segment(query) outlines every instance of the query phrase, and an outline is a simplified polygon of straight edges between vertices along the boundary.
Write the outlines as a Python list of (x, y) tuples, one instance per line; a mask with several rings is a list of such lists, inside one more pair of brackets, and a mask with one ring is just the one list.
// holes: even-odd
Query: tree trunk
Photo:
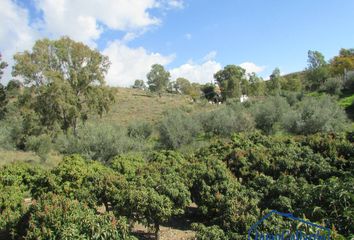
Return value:
[(160, 240), (160, 233), (159, 224), (155, 224), (155, 240)]

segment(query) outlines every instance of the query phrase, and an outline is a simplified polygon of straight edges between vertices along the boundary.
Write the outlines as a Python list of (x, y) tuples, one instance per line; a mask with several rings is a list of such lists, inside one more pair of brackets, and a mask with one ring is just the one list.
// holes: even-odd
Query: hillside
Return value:
[(160, 97), (156, 94), (152, 94), (139, 89), (125, 88), (114, 88), (115, 96), (115, 103), (112, 104), (110, 111), (101, 118), (93, 116), (90, 121), (93, 122), (110, 123), (125, 126), (134, 121), (145, 121), (155, 123), (160, 120), (165, 111), (178, 108), (183, 108), (186, 112), (205, 111), (215, 108), (217, 106), (209, 104), (204, 101), (202, 102), (194, 103), (189, 96), (176, 94), (164, 94)]

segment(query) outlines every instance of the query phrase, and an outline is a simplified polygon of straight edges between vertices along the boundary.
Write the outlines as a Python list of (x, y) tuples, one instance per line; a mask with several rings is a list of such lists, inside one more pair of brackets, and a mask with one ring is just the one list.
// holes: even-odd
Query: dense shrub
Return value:
[(125, 188), (126, 184), (125, 180), (122, 176), (118, 175), (111, 169), (102, 165), (100, 162), (87, 161), (78, 155), (73, 155), (64, 158), (60, 164), (49, 173), (40, 178), (37, 179), (36, 186), (32, 191), (32, 195), (36, 198), (41, 198), (41, 196), (48, 192), (54, 192), (52, 193), (63, 195), (71, 199), (75, 199), (85, 203), (94, 208), (103, 204), (107, 207), (110, 200), (111, 200), (112, 194), (116, 194), (121, 189)]
[[(207, 148), (201, 149), (197, 156), (205, 162), (205, 157), (222, 159), (234, 175), (241, 183), (241, 187), (237, 188), (242, 193), (243, 186), (253, 201), (258, 199), (257, 206), (262, 211), (269, 211), (266, 209), (274, 209), (285, 212), (291, 212), (298, 216), (309, 217), (309, 221), (324, 224), (328, 227), (335, 229), (341, 234), (349, 236), (352, 231), (353, 224), (352, 219), (354, 208), (353, 188), (349, 186), (354, 183), (352, 176), (353, 172), (353, 165), (354, 147), (344, 134), (319, 134), (307, 136), (292, 137), (286, 136), (266, 136), (259, 133), (238, 134), (233, 137), (231, 142), (225, 143), (219, 142)], [(206, 179), (213, 179), (213, 171), (207, 168), (204, 172), (210, 173)], [(206, 190), (201, 189), (195, 192), (206, 194), (213, 187)], [(193, 166), (192, 170), (200, 173), (204, 171)], [(206, 183), (196, 181), (199, 188)], [(225, 223), (216, 223), (225, 230)], [(212, 200), (215, 194), (212, 194), (205, 199)], [(240, 228), (234, 232), (242, 233)], [(200, 181), (206, 177), (200, 176)], [(228, 187), (228, 192), (233, 188)], [(220, 176), (214, 179), (222, 179)]]
[(254, 120), (250, 113), (249, 113), (239, 104), (232, 104), (231, 106), (227, 106), (214, 111), (209, 112), (205, 113), (200, 116), (201, 122), (203, 126), (204, 131), (209, 134), (222, 136), (225, 137), (231, 136), (234, 133), (238, 132), (249, 131), (254, 128)]
[(24, 202), (24, 199), (26, 195), (22, 188), (16, 185), (12, 186), (6, 186), (0, 185), (0, 193), (1, 191), (0, 198), (0, 232), (4, 232), (10, 236), (7, 237), (15, 238), (17, 234), (16, 227), (19, 221), (22, 217), (27, 211), (27, 208)]
[(209, 239), (218, 240), (228, 240), (229, 238), (227, 237), (222, 229), (216, 225), (215, 225), (208, 227), (207, 227), (202, 224), (192, 224), (192, 229), (196, 231), (196, 240), (211, 240)]
[(32, 204), (30, 211), (29, 226), (25, 235), (25, 239), (93, 239), (118, 239), (136, 239), (136, 238), (129, 236), (127, 222), (122, 218), (117, 220), (112, 214), (108, 213), (97, 215), (94, 211), (78, 201), (69, 199), (60, 195), (48, 194)]
[(201, 133), (201, 127), (199, 122), (195, 121), (187, 114), (179, 110), (167, 112), (164, 118), (160, 123), (158, 127), (160, 135), (160, 142), (163, 147), (170, 149), (177, 149), (183, 145), (191, 143), (196, 136)]
[(29, 192), (35, 187), (37, 179), (42, 177), (46, 171), (41, 168), (40, 166), (27, 164), (28, 163), (13, 163), (4, 166), (0, 168), (0, 185), (5, 186), (14, 187), (18, 187), (24, 192)]
[(268, 97), (265, 101), (261, 103), (255, 104), (251, 110), (254, 116), (257, 128), (268, 134), (273, 133), (280, 127), (276, 124), (280, 123), (284, 116), (290, 109), (288, 102), (283, 97), (277, 96), (275, 97)]
[(246, 233), (251, 224), (255, 222), (258, 217), (257, 197), (247, 193), (243, 187), (231, 174), (224, 163), (219, 160), (211, 158), (202, 158), (189, 166), (189, 178), (192, 180), (191, 193), (193, 201), (197, 204), (199, 213), (202, 218), (210, 223), (219, 225), (223, 230), (241, 234)]
[(342, 131), (346, 129), (347, 122), (347, 118), (345, 113), (332, 98), (325, 96), (318, 99), (312, 98), (307, 98), (303, 101), (299, 103), (297, 107), (294, 110), (287, 113), (283, 120), (283, 125), (286, 130), (291, 133), (298, 134), (312, 134), (320, 132), (335, 132)]
[(43, 134), (42, 135), (36, 136), (29, 136), (26, 140), (26, 144), (25, 142), (26, 148), (26, 150), (32, 151), (36, 153), (41, 159), (41, 161), (45, 161), (46, 158), (52, 147), (52, 139), (49, 135)]
[(62, 153), (67, 154), (73, 154), (77, 153), (82, 155), (88, 158), (101, 161), (106, 162), (115, 156), (120, 154), (135, 150), (141, 150), (143, 146), (140, 142), (134, 140), (129, 138), (126, 134), (125, 130), (116, 126), (106, 125), (92, 126), (94, 125), (88, 125), (78, 130), (77, 136), (72, 134), (64, 135), (58, 138), (57, 143), (58, 150)]
[(149, 138), (152, 133), (152, 126), (150, 123), (144, 122), (135, 122), (128, 126), (127, 132), (129, 137), (131, 137), (139, 139), (145, 139)]
[(340, 95), (341, 91), (343, 88), (343, 78), (339, 76), (340, 77), (332, 77), (325, 80), (324, 84), (320, 89), (325, 92), (332, 95)]

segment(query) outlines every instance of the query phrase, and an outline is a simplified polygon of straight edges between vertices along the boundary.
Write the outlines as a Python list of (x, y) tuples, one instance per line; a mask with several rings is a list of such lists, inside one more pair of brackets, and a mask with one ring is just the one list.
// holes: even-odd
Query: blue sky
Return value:
[[(164, 65), (172, 72), (172, 78), (183, 77), (202, 83), (211, 81), (213, 73), (229, 63), (244, 66), (249, 72), (254, 71), (265, 79), (275, 67), (280, 67), (282, 74), (305, 69), (308, 50), (319, 50), (328, 59), (337, 54), (340, 48), (354, 48), (353, 12), (354, 1), (334, 0), (299, 0), (295, 1), (273, 0), (221, 0), (217, 1), (195, 0), (83, 0), (63, 0), (59, 1), (47, 0), (1, 0), (0, 9), (0, 50), (11, 64), (11, 56), (14, 52), (31, 48), (35, 40), (45, 37), (54, 39), (66, 35), (100, 50), (104, 54), (108, 55), (112, 62), (111, 70), (107, 77), (107, 82), (111, 85), (128, 86), (137, 78), (144, 78), (151, 65), (156, 62)], [(11, 36), (15, 43), (8, 43), (7, 36)]]

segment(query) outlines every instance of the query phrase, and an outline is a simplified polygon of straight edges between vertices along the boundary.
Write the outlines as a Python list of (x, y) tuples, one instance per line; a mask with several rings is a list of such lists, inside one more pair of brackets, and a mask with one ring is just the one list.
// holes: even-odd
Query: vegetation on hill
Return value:
[[(32, 50), (15, 55), (14, 79), (5, 86), (0, 85), (0, 148), (1, 152), (0, 187), (0, 238), (11, 239), (137, 239), (138, 235), (132, 230), (136, 222), (152, 230), (155, 239), (161, 239), (161, 228), (175, 219), (189, 219), (197, 240), (212, 239), (244, 239), (250, 226), (272, 209), (293, 214), (332, 229), (332, 237), (336, 239), (352, 238), (354, 230), (354, 177), (354, 135), (350, 128), (350, 114), (353, 108), (353, 76), (349, 74), (354, 68), (354, 50), (344, 49), (328, 63), (319, 51), (308, 51), (308, 67), (302, 72), (281, 76), (278, 67), (273, 71), (268, 82), (253, 74), (247, 74), (240, 66), (228, 65), (214, 75), (217, 84), (200, 85), (181, 78), (171, 81), (169, 72), (161, 65), (155, 64), (147, 75), (147, 87), (143, 80), (136, 80), (132, 89), (112, 88), (105, 85), (104, 78), (109, 66), (109, 60), (98, 52), (68, 38), (56, 40), (45, 39), (36, 42)], [(271, 220), (284, 228), (288, 224), (283, 218)], [(7, 64), (0, 60), (0, 77)], [(248, 96), (247, 101), (240, 102), (240, 96)], [(268, 224), (264, 229), (273, 230), (274, 225)]]

